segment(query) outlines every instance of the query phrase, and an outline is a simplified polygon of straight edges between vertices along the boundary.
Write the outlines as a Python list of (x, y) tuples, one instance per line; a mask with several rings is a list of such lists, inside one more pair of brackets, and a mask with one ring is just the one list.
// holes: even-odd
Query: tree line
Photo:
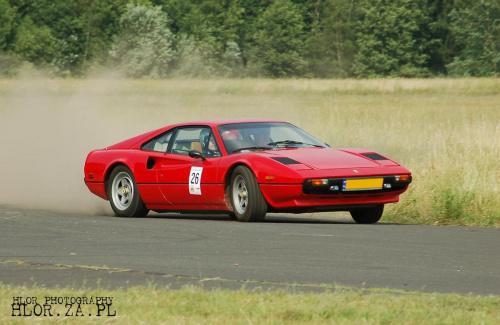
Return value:
[(0, 0), (0, 75), (12, 76), (27, 67), (45, 70), (55, 76), (83, 76), (102, 68), (118, 69), (128, 77), (137, 78), (198, 77), (270, 77), (341, 78), (465, 76), (500, 76), (500, 0), (134, 0)]

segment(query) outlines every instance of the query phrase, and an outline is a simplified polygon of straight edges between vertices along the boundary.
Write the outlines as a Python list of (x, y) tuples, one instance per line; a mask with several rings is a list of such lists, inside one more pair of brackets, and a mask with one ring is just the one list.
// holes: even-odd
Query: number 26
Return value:
[(199, 174), (197, 173), (192, 173), (191, 178), (190, 184), (191, 183), (192, 184), (198, 184), (199, 182)]

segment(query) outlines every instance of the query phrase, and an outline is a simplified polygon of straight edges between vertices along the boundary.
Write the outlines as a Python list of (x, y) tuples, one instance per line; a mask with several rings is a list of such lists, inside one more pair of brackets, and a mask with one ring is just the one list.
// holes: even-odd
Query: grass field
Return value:
[[(0, 315), (0, 323), (32, 324), (38, 322), (61, 323), (162, 324), (454, 324), (468, 325), (473, 324), (498, 324), (500, 320), (500, 297), (463, 296), (450, 294), (397, 293), (399, 292), (349, 290), (342, 288), (335, 288), (324, 293), (290, 293), (290, 291), (230, 290), (205, 290), (195, 287), (186, 287), (180, 290), (159, 289), (152, 286), (109, 291), (105, 290), (63, 289), (54, 289), (19, 287), (12, 287), (0, 284), (0, 305), (3, 311)], [(79, 309), (77, 303), (70, 307), (64, 305), (52, 304), (50, 313), (43, 314), (41, 306), (34, 310), (34, 304), (29, 304), (24, 315), (31, 313), (32, 316), (12, 316), (13, 297), (37, 297), (37, 303), (43, 305), (47, 297), (86, 297), (89, 302), (91, 297), (112, 297), (111, 305), (100, 311), (101, 316), (97, 316), (97, 305), (81, 304)], [(14, 315), (23, 315), (24, 311), (15, 310)]]
[[(1, 136), (7, 138), (14, 136), (22, 143), (37, 140), (37, 145), (28, 152), (17, 152), (18, 156), (38, 154), (42, 173), (30, 172), (18, 160), (5, 171), (7, 181), (16, 175), (8, 192), (0, 193), (7, 203), (30, 202), (17, 175), (24, 174), (31, 183), (39, 181), (50, 194), (33, 203), (33, 207), (61, 206), (61, 198), (71, 201), (71, 209), (89, 210), (90, 198), (81, 182), (83, 161), (88, 151), (108, 145), (134, 135), (175, 122), (212, 118), (245, 117), (269, 117), (290, 121), (334, 147), (361, 147), (375, 150), (401, 163), (413, 172), (414, 182), (398, 204), (388, 205), (382, 221), (450, 225), (500, 226), (500, 79), (392, 79), (360, 80), (266, 80), (254, 79), (220, 80), (118, 80), (114, 79), (70, 80), (22, 79), (18, 80), (0, 80)], [(19, 151), (18, 141), (6, 150)], [(62, 191), (58, 182), (69, 184)], [(60, 156), (67, 160), (66, 164), (60, 165)], [(22, 193), (20, 198), (16, 196), (16, 190)], [(49, 167), (59, 163), (58, 169)], [(73, 199), (80, 196), (80, 202)]]

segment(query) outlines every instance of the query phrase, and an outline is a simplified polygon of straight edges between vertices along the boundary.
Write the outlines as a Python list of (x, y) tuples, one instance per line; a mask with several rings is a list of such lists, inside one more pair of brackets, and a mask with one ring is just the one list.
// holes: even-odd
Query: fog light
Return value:
[(339, 190), (339, 186), (330, 186), (329, 190), (330, 189), (332, 191), (338, 191)]
[(391, 189), (392, 188), (392, 184), (384, 184), (383, 187), (387, 189)]

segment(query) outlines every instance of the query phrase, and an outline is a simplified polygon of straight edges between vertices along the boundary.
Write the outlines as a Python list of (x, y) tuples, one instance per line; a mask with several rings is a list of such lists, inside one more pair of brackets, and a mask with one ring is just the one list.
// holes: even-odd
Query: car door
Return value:
[(144, 156), (144, 167), (136, 169), (135, 175), (142, 198), (148, 207), (159, 210), (168, 208), (172, 205), (163, 195), (159, 187), (157, 180), (157, 171), (159, 164), (159, 162), (164, 160), (170, 140), (176, 129), (173, 129), (159, 135), (154, 138), (149, 140), (141, 145), (141, 155)]
[(220, 154), (213, 157), (199, 158), (193, 158), (189, 156), (189, 151), (193, 150), (204, 151), (204, 144), (207, 143), (206, 134), (213, 131), (207, 126), (190, 126), (178, 128), (170, 142), (168, 151), (163, 157), (158, 159), (156, 165), (157, 180), (161, 191), (165, 198), (175, 206), (181, 209), (191, 209), (195, 210), (214, 205), (223, 205), (224, 191), (224, 185), (217, 181), (217, 176), (219, 163), (221, 158)]

